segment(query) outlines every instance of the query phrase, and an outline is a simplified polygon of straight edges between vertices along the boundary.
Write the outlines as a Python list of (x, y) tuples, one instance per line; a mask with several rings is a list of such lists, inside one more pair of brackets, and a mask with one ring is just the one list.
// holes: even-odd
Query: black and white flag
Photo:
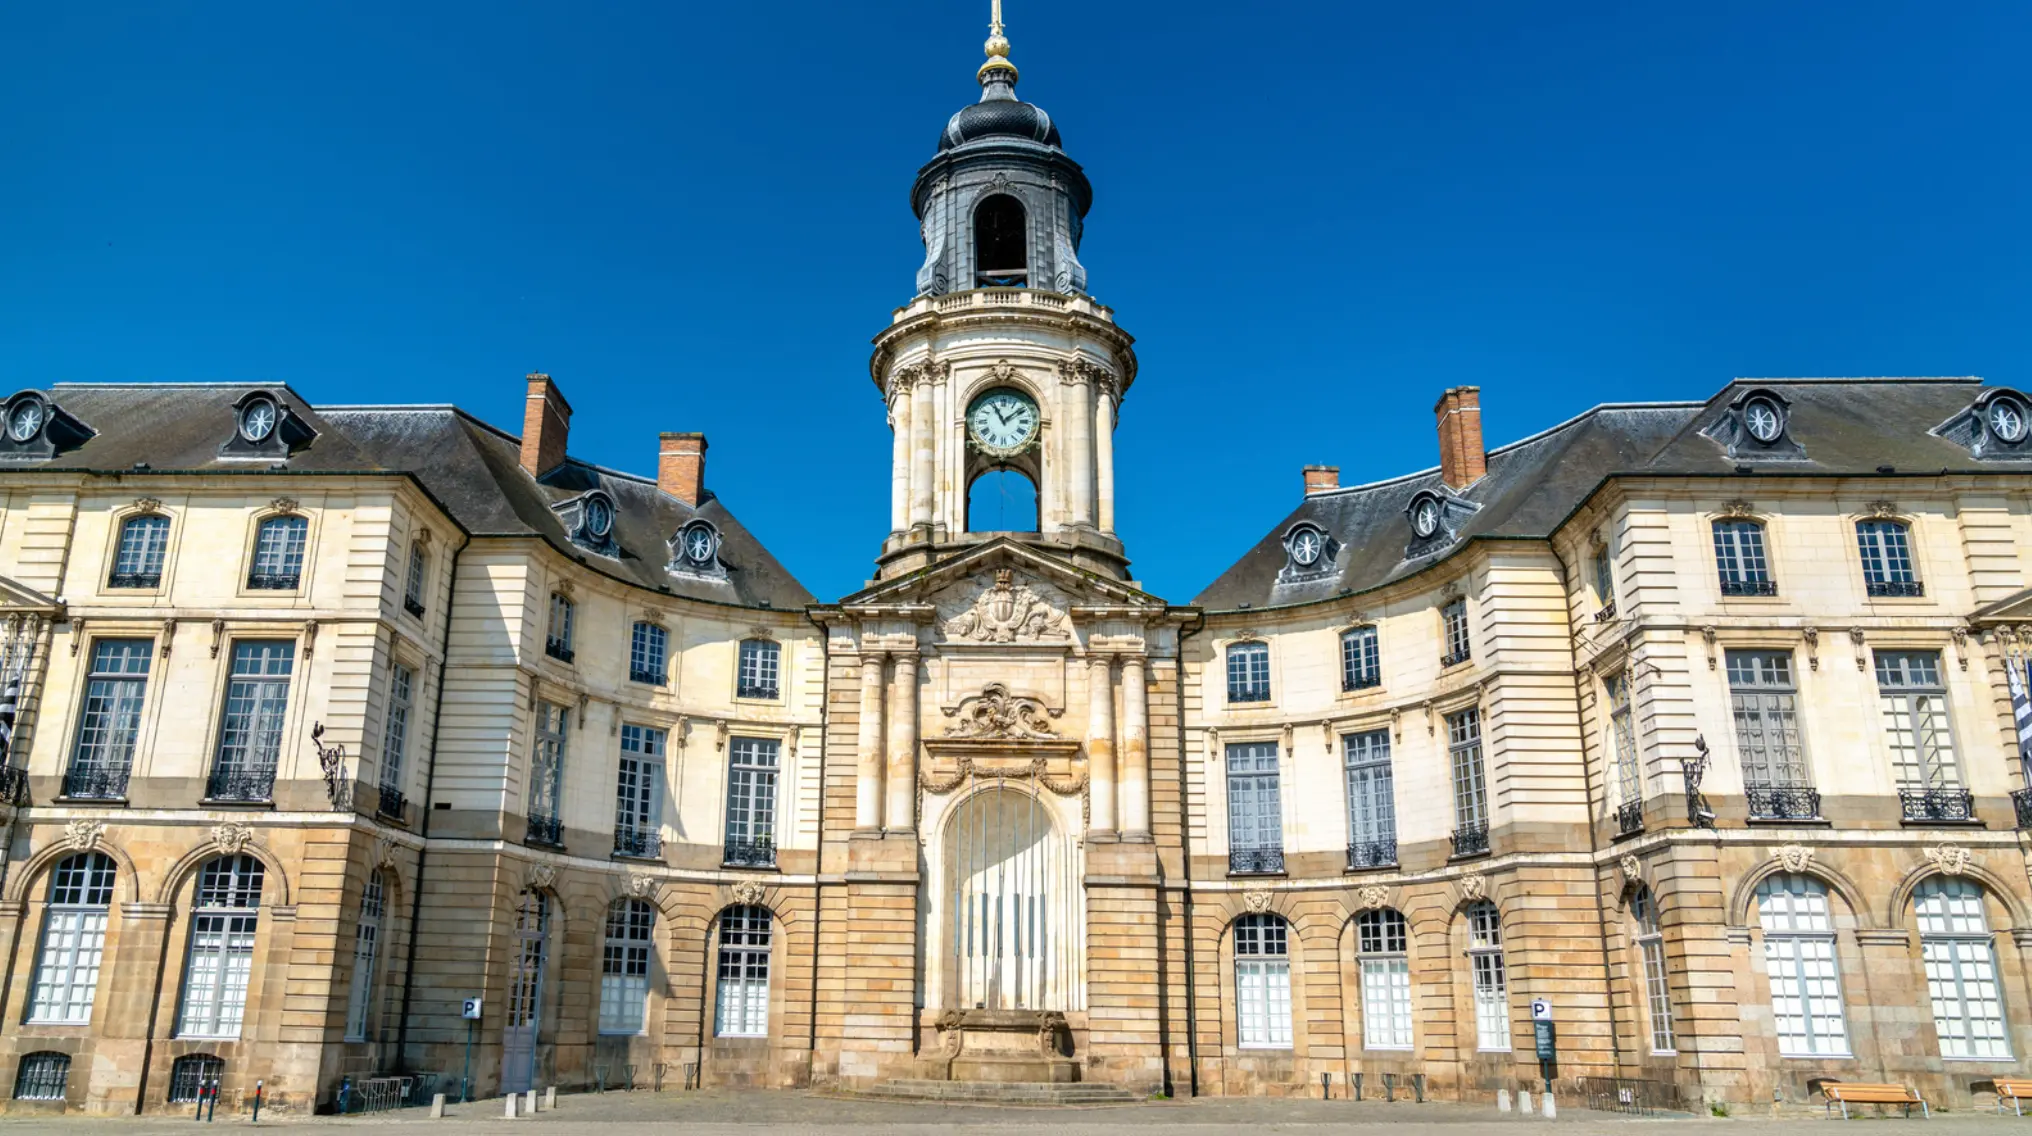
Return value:
[(2032, 684), (2028, 684), (2028, 677), (2032, 677), (2032, 658), (2008, 659), (2006, 669), (2019, 746), (2021, 766), (2026, 776), (2026, 785), (2032, 788)]
[[(17, 669), (9, 668), (6, 677), (4, 690), (0, 690), (0, 765), (5, 765), (9, 760), (21, 688), (21, 672)], [(2023, 721), (2021, 717), (2021, 731)]]

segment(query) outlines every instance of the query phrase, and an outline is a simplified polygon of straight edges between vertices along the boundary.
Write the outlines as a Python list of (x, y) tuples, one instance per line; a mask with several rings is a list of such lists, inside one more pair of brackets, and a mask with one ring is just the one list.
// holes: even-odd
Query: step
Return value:
[(897, 1079), (840, 1091), (840, 1095), (871, 1099), (1046, 1105), (1113, 1104), (1134, 1103), (1140, 1099), (1136, 1094), (1117, 1086), (1090, 1083), (946, 1081), (925, 1079)]

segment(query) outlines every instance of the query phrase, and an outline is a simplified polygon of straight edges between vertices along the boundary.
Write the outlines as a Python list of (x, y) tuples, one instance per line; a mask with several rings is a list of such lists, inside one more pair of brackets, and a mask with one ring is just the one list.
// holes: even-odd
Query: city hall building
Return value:
[[(874, 577), (859, 593), (822, 603), (745, 529), (708, 480), (703, 436), (644, 437), (640, 475), (573, 459), (565, 391), (537, 373), (515, 432), (446, 406), (315, 406), (284, 385), (60, 385), (16, 391), (0, 407), (0, 722), (10, 730), (0, 905), (0, 1078), (8, 1110), (161, 1111), (218, 1077), (228, 1110), (262, 1084), (270, 1106), (307, 1111), (383, 1073), (470, 1074), (476, 1093), (637, 1082), (931, 1092), (946, 1082), (1079, 1085), (1089, 1095), (1346, 1093), (1355, 1077), (1470, 1101), (1538, 1080), (1534, 1007), (1554, 1023), (1558, 1086), (1618, 1076), (1681, 1101), (1802, 1102), (1821, 1080), (1899, 1081), (1955, 1106), (2032, 1056), (2032, 895), (2022, 828), (2032, 821), (2014, 706), (2032, 633), (2032, 396), (1972, 379), (1735, 380), (1701, 401), (1595, 406), (1534, 437), (1485, 448), (1475, 387), (1437, 390), (1435, 468), (1353, 486), (1326, 465), (1293, 469), (1291, 512), (1188, 604), (1144, 591), (1116, 534), (1117, 502), (1112, 437), (1140, 379), (1132, 337), (1092, 295), (1079, 251), (1092, 191), (1051, 116), (1021, 100), (998, 22), (974, 102), (950, 117), (911, 191), (925, 246), (914, 289), (875, 338), (868, 379), (894, 433), (889, 532), (868, 534)], [(1035, 490), (1035, 526), (995, 532), (968, 512), (982, 479)]]

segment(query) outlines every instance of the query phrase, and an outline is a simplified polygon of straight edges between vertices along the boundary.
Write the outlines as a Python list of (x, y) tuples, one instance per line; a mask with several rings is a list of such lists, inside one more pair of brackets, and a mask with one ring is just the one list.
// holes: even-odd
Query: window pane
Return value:
[(133, 586), (153, 586), (142, 581), (147, 577), (160, 577), (164, 564), (170, 519), (159, 514), (129, 518), (123, 525), (115, 560), (114, 574)]
[(307, 538), (308, 518), (297, 516), (271, 518), (262, 522), (257, 532), (256, 548), (250, 583), (254, 587), (270, 586), (288, 588), (297, 586), (302, 567)]
[[(96, 640), (72, 759), (74, 774), (96, 773), (122, 774), (131, 769), (154, 645), (150, 639)], [(112, 796), (124, 795), (124, 776), (116, 789), (110, 782), (104, 786)], [(91, 785), (79, 784), (90, 792)]]
[(1227, 749), (1228, 771), (1229, 838), (1231, 849), (1276, 849), (1282, 847), (1281, 800), (1278, 769), (1278, 745), (1274, 743), (1231, 744)]
[(1243, 643), (1230, 646), (1227, 653), (1228, 681), (1228, 701), (1233, 702), (1268, 701), (1270, 696), (1269, 651), (1267, 644), (1257, 643)]
[(742, 642), (739, 649), (738, 687), (737, 696), (747, 698), (777, 698), (779, 693), (780, 647), (776, 643), (765, 640), (748, 640)]
[(1468, 709), (1447, 718), (1447, 725), (1457, 828), (1467, 829), (1488, 825), (1486, 789), (1480, 742), (1478, 710)]
[(1375, 627), (1363, 627), (1344, 632), (1341, 641), (1342, 650), (1343, 686), (1347, 691), (1381, 684), (1378, 632)]
[(1394, 790), (1390, 732), (1386, 729), (1343, 737), (1346, 772), (1349, 834), (1350, 844), (1364, 844), (1396, 841)]
[(778, 773), (778, 742), (772, 739), (736, 738), (731, 741), (726, 822), (727, 839), (754, 845), (773, 843)]
[(769, 911), (759, 907), (731, 907), (721, 915), (721, 939), (717, 969), (716, 1035), (723, 1036), (766, 1036), (768, 1031), (768, 996), (770, 934)]
[(384, 788), (400, 790), (406, 753), (409, 718), (413, 694), (414, 673), (410, 668), (392, 663), (390, 670), (390, 695), (383, 745), (381, 784)]

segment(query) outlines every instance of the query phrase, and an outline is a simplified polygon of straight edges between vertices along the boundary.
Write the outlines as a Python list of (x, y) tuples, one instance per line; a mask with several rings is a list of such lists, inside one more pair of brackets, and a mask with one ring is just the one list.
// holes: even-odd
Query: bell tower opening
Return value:
[(968, 497), (967, 532), (1039, 532), (1038, 493), (1034, 482), (1022, 471), (1005, 466), (989, 469), (978, 475), (970, 485)]
[(1027, 214), (1022, 203), (1009, 194), (993, 194), (977, 205), (974, 215), (976, 287), (1026, 287), (1028, 280)]

